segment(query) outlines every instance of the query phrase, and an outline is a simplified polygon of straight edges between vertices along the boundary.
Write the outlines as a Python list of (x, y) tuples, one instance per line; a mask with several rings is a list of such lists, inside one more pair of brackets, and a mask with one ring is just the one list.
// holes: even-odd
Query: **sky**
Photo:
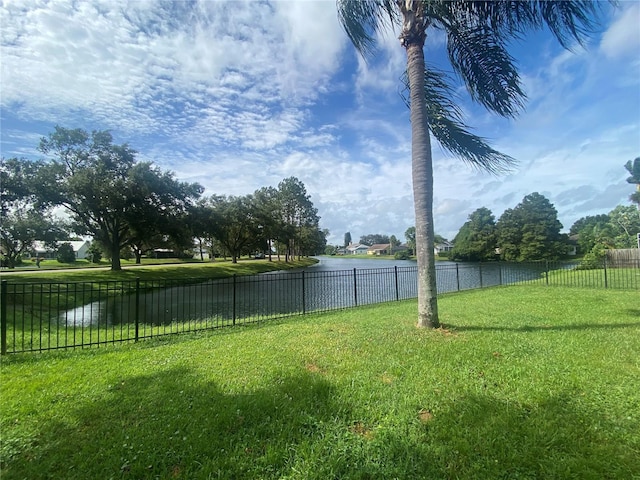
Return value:
[[(137, 158), (173, 172), (178, 180), (201, 183), (207, 194), (245, 195), (294, 175), (304, 183), (321, 218), (320, 226), (329, 230), (329, 244), (342, 244), (346, 231), (356, 241), (365, 234), (388, 234), (404, 240), (404, 232), (414, 224), (409, 111), (402, 99), (401, 77), (406, 67), (406, 54), (393, 30), (379, 36), (376, 56), (365, 60), (355, 52), (339, 22), (334, 1), (88, 1), (0, 0), (0, 125), (2, 157), (38, 158), (38, 141), (56, 126), (111, 131), (116, 144), (127, 143), (138, 152)], [(498, 176), (483, 173), (447, 153), (433, 140), (434, 178), (434, 220), (436, 233), (452, 240), (472, 212), (481, 207), (490, 208), (497, 220), (506, 209), (514, 207), (534, 191), (550, 199), (566, 232), (579, 217), (607, 213), (620, 204), (627, 205), (634, 186), (627, 183), (624, 163), (640, 155), (640, 1), (621, 1), (616, 9), (604, 3), (600, 29), (586, 46), (564, 50), (547, 31), (535, 32), (510, 46), (527, 96), (526, 109), (515, 119), (505, 120), (472, 103), (461, 85), (456, 99), (474, 133), (487, 138), (493, 147), (519, 161), (510, 173)], [(444, 38), (440, 32), (429, 32), (424, 53), (427, 62), (447, 69)]]

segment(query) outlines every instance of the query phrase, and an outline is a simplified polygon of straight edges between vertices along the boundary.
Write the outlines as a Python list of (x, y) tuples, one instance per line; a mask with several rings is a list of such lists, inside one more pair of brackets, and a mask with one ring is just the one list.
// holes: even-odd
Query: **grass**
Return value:
[(145, 263), (139, 266), (122, 264), (126, 268), (120, 271), (98, 270), (90, 268), (84, 269), (75, 269), (71, 271), (45, 270), (22, 271), (15, 275), (10, 271), (3, 271), (2, 279), (15, 283), (51, 281), (60, 282), (93, 282), (117, 280), (133, 280), (138, 277), (143, 281), (171, 280), (177, 283), (192, 283), (214, 278), (226, 278), (234, 275), (250, 275), (272, 271), (305, 267), (318, 262), (312, 258), (305, 258), (287, 262), (274, 260), (270, 262), (266, 260), (242, 260), (235, 264), (230, 261), (217, 260), (213, 262), (163, 263)]
[(284, 322), (91, 350), (4, 357), (1, 376), (2, 479), (62, 478), (309, 479), (463, 478), (640, 479), (640, 313), (637, 292), (525, 286), (473, 291), (443, 296), (439, 302), (444, 329), (433, 331), (415, 329), (416, 303), (409, 301), (291, 319)]

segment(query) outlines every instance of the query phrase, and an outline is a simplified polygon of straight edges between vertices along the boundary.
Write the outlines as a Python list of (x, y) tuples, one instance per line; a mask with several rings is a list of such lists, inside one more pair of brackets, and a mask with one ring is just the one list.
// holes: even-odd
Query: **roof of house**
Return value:
[(368, 248), (373, 251), (376, 250), (386, 250), (391, 248), (391, 246), (388, 242), (387, 244), (375, 244)]
[[(57, 246), (64, 243), (69, 243), (72, 247), (74, 252), (78, 251), (86, 244), (91, 243), (85, 240), (78, 241), (74, 241), (68, 240), (70, 241), (61, 241), (57, 242)], [(44, 252), (52, 250), (47, 247), (43, 241), (35, 241), (33, 244), (33, 250), (37, 252)]]
[(371, 247), (365, 244), (352, 244), (346, 247), (346, 249), (350, 251), (358, 250), (363, 248), (368, 249)]

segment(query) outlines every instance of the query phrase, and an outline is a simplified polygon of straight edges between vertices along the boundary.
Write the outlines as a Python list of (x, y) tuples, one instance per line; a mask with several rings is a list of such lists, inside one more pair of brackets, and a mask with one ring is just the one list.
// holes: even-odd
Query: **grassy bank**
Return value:
[(129, 264), (123, 264), (123, 270), (114, 272), (107, 269), (83, 268), (62, 271), (58, 270), (34, 270), (13, 272), (6, 270), (2, 272), (2, 279), (11, 282), (40, 282), (44, 281), (67, 282), (92, 282), (118, 280), (132, 280), (139, 277), (143, 281), (169, 280), (187, 283), (216, 278), (226, 278), (234, 275), (250, 275), (272, 271), (284, 270), (309, 266), (318, 262), (313, 258), (304, 258), (300, 260), (284, 261), (253, 260), (241, 260), (234, 264), (230, 261), (218, 260), (214, 262), (164, 263), (145, 263), (141, 265)]
[(637, 478), (640, 474), (640, 315), (636, 292), (582, 290), (569, 288), (511, 287), (447, 295), (439, 300), (444, 330), (430, 331), (415, 329), (415, 302), (410, 301), (299, 318), (280, 323), (85, 351), (10, 356), (3, 359), (1, 381), (2, 478), (181, 478), (288, 479), (471, 478)]

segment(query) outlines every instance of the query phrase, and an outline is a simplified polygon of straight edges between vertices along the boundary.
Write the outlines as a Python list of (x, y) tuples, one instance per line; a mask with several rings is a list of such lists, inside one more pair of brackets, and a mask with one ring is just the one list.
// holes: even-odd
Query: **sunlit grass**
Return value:
[(226, 478), (233, 479), (532, 478), (628, 479), (640, 476), (640, 311), (637, 292), (523, 286), (443, 295), (439, 303), (444, 328), (436, 331), (416, 329), (416, 302), (408, 301), (290, 319), (283, 322), (172, 337), (105, 349), (10, 356), (3, 359), (1, 412), (3, 479), (26, 478)]
[(249, 275), (273, 271), (305, 267), (317, 263), (317, 259), (309, 258), (305, 258), (298, 260), (292, 260), (288, 262), (275, 260), (242, 260), (235, 264), (230, 261), (201, 262), (161, 264), (145, 264), (117, 271), (91, 269), (72, 271), (38, 270), (15, 274), (5, 270), (2, 276), (3, 280), (16, 283), (49, 281), (58, 282), (93, 282), (113, 280), (132, 280), (139, 277), (142, 281), (163, 280), (169, 280), (186, 283), (215, 278), (227, 278), (236, 275)]

